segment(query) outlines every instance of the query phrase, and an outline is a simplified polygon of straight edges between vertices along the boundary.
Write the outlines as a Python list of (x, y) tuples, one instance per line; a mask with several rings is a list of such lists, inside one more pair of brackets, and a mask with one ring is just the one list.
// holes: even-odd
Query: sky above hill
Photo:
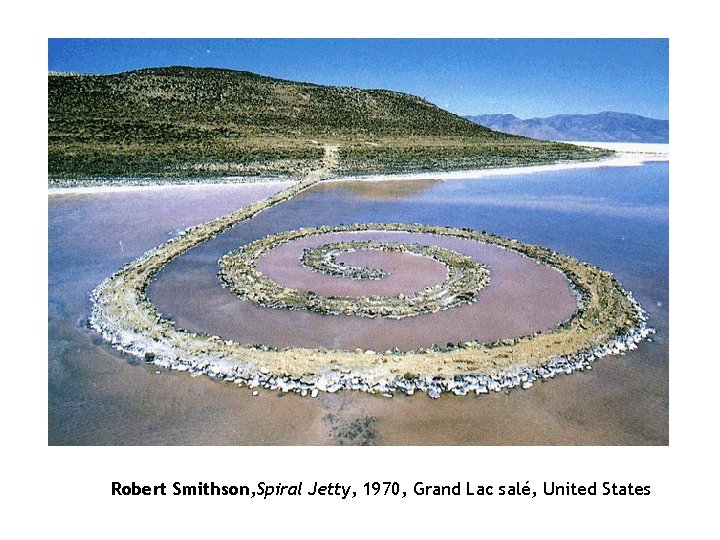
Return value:
[(668, 39), (49, 39), (48, 44), (48, 70), (104, 74), (148, 67), (179, 65), (238, 69), (279, 78), (330, 85), (389, 89), (418, 95), (456, 114), (512, 113), (521, 118), (539, 117), (565, 113), (586, 114), (612, 110), (663, 119), (668, 119)]

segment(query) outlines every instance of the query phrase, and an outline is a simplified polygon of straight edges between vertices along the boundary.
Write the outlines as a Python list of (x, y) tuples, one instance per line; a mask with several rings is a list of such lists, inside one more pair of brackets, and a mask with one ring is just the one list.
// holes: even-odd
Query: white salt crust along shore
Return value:
[(266, 185), (270, 184), (285, 189), (293, 185), (298, 183), (298, 180), (253, 178), (251, 179), (239, 179), (235, 181), (230, 180), (222, 182), (201, 183), (203, 182), (177, 184), (165, 183), (154, 185), (126, 185), (48, 188), (48, 196), (69, 195), (88, 195), (95, 194), (157, 191), (211, 189), (231, 188), (240, 185)]
[(608, 149), (619, 153), (630, 154), (641, 154), (654, 158), (651, 160), (668, 160), (670, 145), (667, 143), (643, 143), (621, 142), (597, 142), (575, 141), (557, 141), (580, 146)]
[[(583, 168), (639, 166), (648, 161), (669, 161), (669, 144), (582, 142), (569, 142), (581, 146), (610, 149), (616, 151), (617, 155), (593, 161), (581, 162), (576, 161), (539, 165), (484, 169), (449, 171), (440, 172), (330, 177), (324, 180), (324, 183), (361, 180), (365, 181), (416, 180), (428, 179), (449, 180), (477, 179), (498, 176), (502, 176)], [(204, 188), (210, 189), (231, 187), (241, 184), (272, 184), (288, 188), (298, 181), (284, 178), (248, 177), (227, 177), (225, 181), (204, 183), (200, 181), (179, 184), (165, 183), (154, 185), (139, 185), (99, 186), (56, 188), (48, 188), (48, 195), (93, 194), (143, 191), (150, 190), (182, 190)]]
[(591, 142), (570, 142), (575, 145), (614, 150), (617, 154), (609, 157), (591, 161), (574, 161), (549, 164), (487, 169), (448, 171), (438, 172), (377, 175), (366, 175), (351, 177), (339, 177), (326, 180), (326, 182), (340, 182), (346, 180), (380, 181), (395, 180), (420, 180), (424, 179), (447, 180), (462, 180), (535, 173), (576, 169), (588, 169), (602, 167), (622, 167), (639, 166), (648, 161), (669, 161), (669, 144), (619, 143)]
[(205, 334), (194, 333), (179, 329), (155, 309), (144, 294), (147, 284), (169, 261), (239, 222), (250, 218), (263, 210), (286, 200), (328, 176), (337, 158), (337, 148), (327, 148), (324, 168), (311, 173), (302, 182), (264, 200), (247, 206), (231, 214), (188, 229), (127, 265), (92, 292), (93, 308), (88, 324), (119, 350), (139, 357), (157, 366), (220, 378), (253, 388), (261, 387), (317, 397), (319, 391), (333, 392), (342, 389), (362, 390), (391, 396), (394, 391), (411, 394), (418, 390), (437, 398), (443, 391), (461, 395), (473, 392), (480, 394), (516, 387), (529, 388), (535, 381), (578, 370), (590, 369), (592, 360), (610, 354), (625, 354), (653, 332), (647, 325), (645, 314), (629, 293), (623, 290), (610, 274), (590, 265), (541, 247), (521, 244), (515, 240), (463, 229), (450, 229), (420, 225), (386, 225), (415, 228), (436, 234), (452, 234), (493, 243), (562, 270), (577, 290), (581, 306), (577, 315), (551, 332), (488, 344), (473, 342), (461, 343), (445, 348), (436, 347), (404, 353), (397, 351), (343, 351), (291, 348), (279, 350), (263, 345), (243, 345)]

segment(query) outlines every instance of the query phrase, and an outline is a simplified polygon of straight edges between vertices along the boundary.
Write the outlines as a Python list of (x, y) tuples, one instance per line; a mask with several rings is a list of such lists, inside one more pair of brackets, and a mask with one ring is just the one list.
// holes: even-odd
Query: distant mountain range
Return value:
[(626, 142), (649, 143), (669, 143), (669, 121), (645, 117), (633, 114), (614, 112), (602, 112), (597, 114), (564, 114), (541, 118), (521, 119), (511, 114), (493, 114), (470, 116), (464, 116), (469, 120), (496, 131), (544, 140), (568, 141)]

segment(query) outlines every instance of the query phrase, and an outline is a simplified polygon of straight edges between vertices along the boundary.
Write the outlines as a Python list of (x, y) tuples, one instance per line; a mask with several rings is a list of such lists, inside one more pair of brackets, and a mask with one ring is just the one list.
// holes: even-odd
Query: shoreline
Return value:
[(247, 186), (286, 185), (289, 187), (294, 184), (297, 184), (301, 180), (294, 178), (288, 178), (286, 179), (251, 180), (216, 182), (204, 182), (182, 183), (177, 184), (169, 183), (160, 183), (152, 185), (108, 185), (64, 187), (47, 188), (48, 196), (69, 195), (86, 195), (127, 192), (154, 191), (181, 189), (230, 188), (242, 185)]
[[(347, 180), (377, 181), (398, 180), (457, 180), (478, 179), (486, 177), (505, 176), (564, 170), (606, 167), (623, 167), (638, 166), (650, 161), (669, 161), (669, 145), (634, 143), (571, 142), (571, 144), (590, 147), (611, 149), (617, 152), (616, 155), (589, 161), (573, 161), (545, 164), (469, 170), (406, 173), (378, 175), (364, 175), (348, 177), (340, 177), (328, 178), (325, 182), (339, 182)], [(654, 148), (641, 149), (640, 146), (646, 146)]]
[[(486, 177), (526, 174), (583, 168), (639, 166), (648, 161), (669, 161), (669, 144), (621, 143), (587, 142), (570, 142), (575, 145), (614, 150), (618, 154), (608, 157), (590, 161), (576, 161), (496, 168), (447, 171), (345, 176), (333, 176), (323, 179), (323, 183), (351, 181), (430, 180), (455, 180), (478, 179)], [(227, 188), (244, 185), (288, 184), (288, 187), (301, 181), (298, 177), (225, 177), (217, 181), (208, 181), (201, 179), (179, 183), (163, 182), (147, 185), (103, 185), (48, 188), (48, 196), (79, 194), (83, 195), (157, 190), (223, 187)]]

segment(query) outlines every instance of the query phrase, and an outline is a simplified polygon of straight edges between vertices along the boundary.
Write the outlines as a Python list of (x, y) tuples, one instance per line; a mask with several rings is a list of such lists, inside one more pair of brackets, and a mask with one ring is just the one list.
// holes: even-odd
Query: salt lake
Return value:
[[(550, 248), (611, 271), (647, 311), (657, 335), (629, 354), (601, 359), (588, 371), (558, 378), (530, 389), (482, 396), (445, 396), (433, 401), (422, 395), (385, 397), (353, 392), (322, 394), (316, 399), (262, 390), (257, 396), (230, 383), (154, 368), (110, 348), (98, 335), (84, 327), (90, 308), (89, 292), (114, 271), (186, 227), (224, 214), (288, 186), (276, 183), (138, 190), (124, 193), (67, 194), (49, 196), (49, 443), (59, 444), (668, 444), (668, 163), (649, 162), (640, 166), (583, 168), (455, 180), (440, 179), (324, 182), (178, 257), (162, 270), (147, 293), (160, 309), (184, 328), (207, 330), (208, 325), (220, 334), (236, 332), (242, 321), (252, 320), (243, 339), (252, 344), (275, 336), (279, 345), (366, 346), (382, 347), (403, 337), (406, 348), (427, 340), (435, 342), (457, 328), (464, 315), (444, 327), (441, 322), (423, 325), (422, 316), (396, 330), (361, 330), (363, 323), (313, 314), (286, 313), (253, 306), (240, 309), (229, 291), (221, 288), (215, 274), (217, 258), (228, 251), (267, 234), (303, 227), (368, 222), (400, 222), (475, 228)], [(538, 290), (535, 316), (547, 315), (541, 306), (557, 304), (558, 292)], [(518, 335), (526, 331), (524, 318), (514, 313), (499, 328), (515, 322)], [(568, 315), (561, 311), (536, 324), (548, 326)], [(448, 341), (477, 333), (479, 325), (471, 325)], [(526, 292), (535, 279), (516, 287)], [(422, 328), (432, 328), (436, 336), (425, 335)], [(512, 279), (521, 280), (528, 275), (521, 271)], [(448, 315), (459, 308), (432, 315)]]

